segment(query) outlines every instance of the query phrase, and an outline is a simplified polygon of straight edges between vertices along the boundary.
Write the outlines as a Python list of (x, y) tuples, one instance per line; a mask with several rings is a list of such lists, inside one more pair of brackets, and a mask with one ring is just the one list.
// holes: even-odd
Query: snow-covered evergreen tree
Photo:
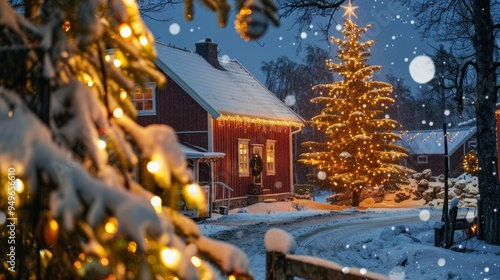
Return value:
[(325, 142), (308, 141), (302, 144), (309, 148), (309, 152), (301, 154), (300, 162), (325, 172), (327, 182), (335, 192), (348, 191), (352, 196), (352, 206), (358, 206), (360, 193), (366, 188), (376, 188), (382, 185), (394, 187), (399, 183), (409, 182), (407, 177), (409, 170), (400, 164), (407, 156), (407, 150), (395, 143), (401, 137), (392, 131), (398, 127), (397, 121), (391, 119), (385, 113), (394, 100), (391, 96), (393, 86), (385, 82), (371, 80), (374, 73), (382, 67), (369, 65), (367, 61), (370, 54), (369, 48), (374, 44), (373, 40), (361, 42), (362, 35), (371, 27), (359, 28), (351, 19), (356, 8), (349, 1), (349, 5), (344, 7), (346, 11), (344, 15), (349, 17), (344, 21), (344, 28), (342, 32), (345, 40), (332, 38), (332, 42), (339, 46), (337, 57), (340, 63), (330, 61), (326, 63), (330, 70), (340, 75), (342, 79), (333, 83), (316, 85), (312, 88), (319, 90), (320, 96), (312, 98), (311, 102), (323, 105), (321, 113), (311, 119), (310, 124), (320, 131), (325, 133)]
[[(143, 85), (146, 81), (165, 85), (165, 76), (157, 71), (153, 61), (156, 57), (153, 36), (142, 20), (136, 0), (0, 1), (0, 148), (0, 279), (218, 279), (219, 272), (234, 279), (251, 279), (247, 257), (241, 250), (231, 245), (201, 236), (196, 223), (179, 212), (179, 202), (202, 213), (206, 210), (207, 203), (199, 186), (194, 182), (172, 128), (165, 125), (139, 126), (134, 120), (136, 114), (131, 97), (135, 85)], [(150, 186), (140, 186), (132, 174), (139, 160), (146, 161), (154, 183)], [(210, 1), (202, 0), (203, 4), (217, 12), (222, 25), (227, 19), (229, 5), (226, 0)], [(274, 1), (251, 1), (262, 4), (256, 8), (277, 24)], [(186, 18), (192, 19), (192, 1), (186, 1)], [(244, 1), (238, 1), (238, 9), (255, 8)], [(261, 25), (259, 32), (247, 34), (246, 39), (260, 36), (264, 30)]]

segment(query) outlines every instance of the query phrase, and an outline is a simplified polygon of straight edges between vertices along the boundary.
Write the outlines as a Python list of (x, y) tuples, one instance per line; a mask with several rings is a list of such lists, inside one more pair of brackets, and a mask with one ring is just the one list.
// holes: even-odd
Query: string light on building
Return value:
[(223, 115), (217, 118), (217, 123), (219, 127), (223, 127), (228, 126), (231, 122), (235, 123), (237, 127), (248, 128), (253, 125), (257, 126), (261, 130), (264, 132), (268, 131), (276, 131), (280, 132), (284, 129), (288, 129), (291, 127), (299, 128), (304, 127), (302, 123), (288, 121), (274, 120), (259, 118), (243, 116)]

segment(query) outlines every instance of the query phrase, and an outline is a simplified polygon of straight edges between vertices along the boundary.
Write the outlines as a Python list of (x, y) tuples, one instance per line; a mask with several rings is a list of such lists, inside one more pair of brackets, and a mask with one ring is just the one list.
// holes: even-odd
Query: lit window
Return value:
[(418, 156), (417, 159), (417, 163), (422, 164), (427, 164), (428, 162), (428, 157), (426, 156)]
[(238, 139), (238, 167), (239, 175), (242, 176), (249, 176), (249, 140), (247, 139)]
[(266, 159), (267, 175), (275, 175), (275, 145), (276, 141), (274, 140), (267, 140), (266, 143)]
[(156, 104), (155, 100), (156, 92), (156, 83), (146, 83), (144, 88), (137, 86), (134, 90), (134, 95), (133, 97), (135, 109), (137, 110), (139, 116), (156, 115)]

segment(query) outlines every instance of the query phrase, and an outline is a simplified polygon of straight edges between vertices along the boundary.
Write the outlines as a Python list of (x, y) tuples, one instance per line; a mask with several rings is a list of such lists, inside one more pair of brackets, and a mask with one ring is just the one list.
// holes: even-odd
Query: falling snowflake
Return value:
[(169, 31), (172, 35), (176, 35), (180, 33), (180, 29), (181, 29), (179, 24), (175, 23), (172, 23), (169, 27)]
[(425, 84), (434, 78), (435, 72), (435, 67), (433, 62), (431, 58), (425, 55), (421, 55), (414, 58), (411, 62), (409, 66), (409, 71), (411, 76), (414, 81), (420, 84)]

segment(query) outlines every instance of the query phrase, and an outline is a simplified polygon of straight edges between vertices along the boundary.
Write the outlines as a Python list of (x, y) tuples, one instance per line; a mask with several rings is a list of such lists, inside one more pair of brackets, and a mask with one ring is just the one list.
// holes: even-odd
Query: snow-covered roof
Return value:
[(155, 63), (214, 118), (218, 118), (222, 115), (251, 117), (272, 120), (302, 123), (303, 119), (294, 112), (263, 85), (246, 69), (236, 60), (218, 57), (223, 70), (214, 68), (202, 57), (195, 52), (179, 49), (158, 42), (156, 46), (158, 57)]
[[(443, 130), (421, 130), (419, 131), (406, 131), (401, 134), (402, 139), (401, 141), (401, 145), (408, 149), (410, 154), (444, 154)], [(448, 154), (452, 154), (466, 141), (475, 134), (477, 129), (474, 125), (473, 127), (464, 127), (457, 129), (451, 129), (447, 130), (448, 148)]]
[(191, 159), (198, 159), (202, 161), (215, 161), (221, 158), (225, 157), (225, 153), (217, 152), (212, 152), (204, 151), (203, 149), (199, 148), (191, 147), (181, 144), (180, 143), (181, 150), (186, 157), (186, 158)]

